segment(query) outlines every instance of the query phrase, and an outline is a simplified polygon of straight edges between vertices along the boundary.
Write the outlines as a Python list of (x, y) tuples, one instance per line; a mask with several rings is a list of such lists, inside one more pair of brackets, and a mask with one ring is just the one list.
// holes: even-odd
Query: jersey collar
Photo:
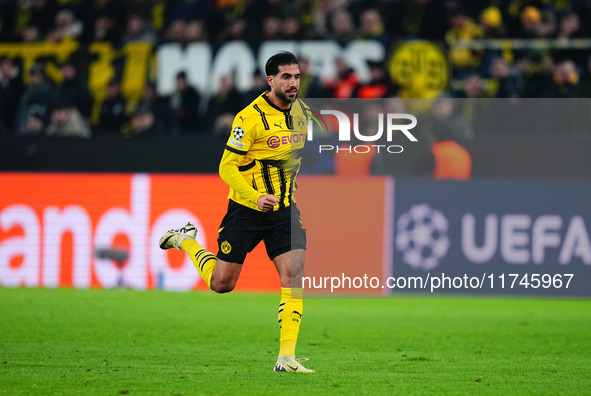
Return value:
[(280, 108), (273, 103), (272, 103), (268, 97), (269, 92), (270, 93), (269, 89), (262, 94), (262, 96), (269, 105), (273, 108), (281, 112), (288, 113), (286, 112), (290, 112), (291, 108), (293, 103), (291, 104), (289, 109), (285, 109), (285, 110)]

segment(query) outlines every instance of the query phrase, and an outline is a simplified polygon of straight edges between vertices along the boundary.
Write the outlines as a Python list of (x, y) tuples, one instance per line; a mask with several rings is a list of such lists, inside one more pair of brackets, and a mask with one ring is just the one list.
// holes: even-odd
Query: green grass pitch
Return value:
[(271, 372), (276, 359), (279, 331), (275, 320), (279, 294), (236, 294), (144, 292), (124, 290), (0, 289), (0, 394), (59, 394), (106, 395), (129, 394), (179, 395), (212, 394), (295, 395), (330, 394), (340, 395), (425, 394), (591, 394), (591, 300), (508, 300), (306, 299), (297, 356), (311, 358), (307, 365), (318, 373), (303, 375)]

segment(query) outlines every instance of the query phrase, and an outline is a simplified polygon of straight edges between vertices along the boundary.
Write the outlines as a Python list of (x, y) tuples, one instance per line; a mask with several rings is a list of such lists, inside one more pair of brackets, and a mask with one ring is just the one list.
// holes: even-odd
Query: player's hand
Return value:
[(262, 195), (257, 201), (257, 205), (260, 210), (263, 211), (268, 211), (272, 210), (275, 205), (277, 205), (278, 201), (275, 195)]

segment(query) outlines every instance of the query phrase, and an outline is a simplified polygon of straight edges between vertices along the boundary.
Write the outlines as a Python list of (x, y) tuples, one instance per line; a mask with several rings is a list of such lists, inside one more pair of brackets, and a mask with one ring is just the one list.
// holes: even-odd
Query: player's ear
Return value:
[(273, 87), (273, 84), (274, 76), (270, 75), (271, 76), (267, 76), (267, 80), (270, 87)]

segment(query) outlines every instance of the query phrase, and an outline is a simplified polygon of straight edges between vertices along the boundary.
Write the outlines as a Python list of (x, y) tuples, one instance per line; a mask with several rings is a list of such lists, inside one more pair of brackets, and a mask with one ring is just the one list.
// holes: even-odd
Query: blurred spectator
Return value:
[(29, 25), (24, 28), (22, 32), (21, 37), (22, 42), (27, 43), (31, 43), (36, 42), (41, 40), (39, 29), (35, 26), (33, 25)]
[(461, 94), (458, 96), (461, 98), (485, 98), (485, 92), (482, 78), (477, 74), (472, 74), (464, 80)]
[(470, 179), (472, 171), (472, 157), (466, 149), (453, 139), (451, 132), (446, 126), (439, 126), (430, 138), (432, 142), (428, 151), (417, 163), (417, 170), (420, 174), (431, 177), (436, 180), (453, 180), (464, 181)]
[(29, 82), (22, 95), (19, 105), (16, 122), (16, 128), (19, 134), (23, 134), (25, 130), (26, 118), (32, 108), (35, 107), (40, 114), (48, 114), (54, 99), (55, 87), (45, 78), (42, 65), (36, 62), (31, 68), (29, 72)]
[(165, 32), (164, 37), (164, 42), (183, 42), (185, 38), (186, 24), (184, 20), (180, 19), (176, 19), (171, 21)]
[(157, 93), (156, 87), (154, 83), (147, 83), (144, 89), (142, 98), (137, 106), (136, 113), (141, 109), (147, 109), (152, 113), (154, 120), (155, 127), (160, 130), (167, 130), (170, 123), (167, 99), (160, 96)]
[(457, 114), (461, 116), (465, 121), (469, 129), (464, 129), (465, 134), (456, 134), (456, 136), (471, 139), (480, 131), (488, 127), (488, 122), (487, 117), (483, 116), (492, 101), (482, 101), (477, 99), (487, 97), (485, 90), (483, 79), (477, 74), (473, 74), (464, 80), (462, 90), (458, 96), (458, 100), (454, 102), (457, 106)]
[(239, 16), (233, 16), (229, 18), (228, 26), (227, 29), (221, 29), (220, 33), (216, 37), (218, 38), (217, 42), (221, 44), (228, 41), (244, 41), (253, 48), (257, 48), (261, 40), (261, 25), (259, 20), (255, 21), (247, 19), (244, 15)]
[(282, 40), (291, 40), (298, 41), (304, 39), (304, 34), (302, 30), (301, 21), (295, 16), (292, 15), (285, 17), (282, 23), (281, 36)]
[(336, 41), (343, 46), (347, 44), (356, 38), (356, 34), (355, 27), (353, 20), (350, 13), (343, 9), (339, 9), (333, 13), (330, 19), (330, 27), (332, 34), (328, 37)]
[(547, 92), (549, 87), (552, 83), (553, 75), (554, 63), (552, 58), (547, 51), (539, 50), (530, 50), (517, 63), (517, 67), (524, 77), (523, 97), (532, 98), (543, 97)]
[(229, 76), (223, 76), (220, 83), (220, 88), (217, 94), (210, 99), (207, 111), (208, 124), (211, 128), (216, 122), (217, 118), (223, 115), (230, 114), (235, 115), (243, 108), (243, 102), (235, 87), (233, 78)]
[(131, 129), (128, 136), (132, 137), (139, 136), (145, 137), (162, 135), (163, 133), (162, 129), (158, 128), (154, 114), (149, 107), (140, 106), (136, 111), (133, 116), (131, 122)]
[(552, 98), (571, 98), (578, 97), (578, 92), (579, 76), (574, 62), (567, 60), (556, 65), (554, 69), (554, 80), (545, 96)]
[(345, 60), (341, 58), (337, 58), (335, 61), (335, 65), (337, 70), (337, 74), (336, 78), (325, 82), (325, 87), (332, 98), (351, 98), (353, 94), (354, 88), (358, 85), (359, 81), (357, 74), (346, 64)]
[[(557, 38), (565, 41), (582, 37), (582, 34), (579, 17), (576, 13), (570, 12), (562, 16), (557, 34)], [(579, 64), (584, 64), (586, 57), (586, 53), (576, 48), (563, 48), (561, 49), (556, 49), (552, 51), (552, 57), (556, 63), (566, 60), (572, 60)]]
[(82, 0), (82, 4), (79, 9), (84, 26), (83, 40), (88, 43), (94, 41), (109, 42), (118, 46), (122, 38), (122, 34), (125, 27), (125, 19), (126, 15), (125, 2), (118, 0)]
[(176, 77), (176, 88), (169, 100), (169, 107), (172, 112), (173, 116), (172, 126), (175, 133), (193, 133), (200, 129), (198, 111), (200, 104), (201, 98), (196, 89), (189, 85), (185, 72), (179, 72)]
[(46, 132), (46, 136), (61, 137), (74, 137), (87, 138), (91, 136), (91, 131), (78, 110), (72, 104), (65, 101), (58, 101), (51, 112), (51, 122), (47, 128)]
[(537, 7), (529, 6), (525, 7), (521, 13), (520, 18), (521, 23), (519, 37), (522, 38), (534, 38), (541, 37), (543, 33), (542, 19), (542, 15), (541, 11)]
[[(327, 9), (330, 3), (326, 2), (316, 2), (314, 3), (307, 3), (306, 12), (305, 16), (307, 20), (306, 20), (305, 24), (311, 33), (311, 36), (318, 38), (325, 37), (327, 33), (327, 15), (328, 11)], [(251, 8), (251, 12), (255, 11), (253, 6)]]
[(541, 27), (540, 36), (546, 38), (551, 38), (555, 35), (557, 28), (556, 16), (555, 12), (551, 9), (544, 9), (542, 12), (542, 20)]
[(128, 121), (127, 112), (127, 102), (121, 93), (120, 84), (116, 79), (112, 79), (109, 83), (106, 97), (102, 103), (100, 109), (100, 114), (99, 123), (97, 127), (98, 133), (104, 135), (121, 135), (123, 125)]
[(202, 21), (198, 20), (194, 20), (187, 23), (185, 28), (184, 41), (186, 43), (200, 42), (204, 42), (208, 40), (208, 35), (207, 30), (205, 25)]
[(34, 26), (38, 28), (41, 35), (47, 34), (53, 26), (54, 20), (57, 10), (57, 6), (55, 0), (32, 0), (28, 1), (18, 1), (18, 8), (16, 18), (17, 22), (15, 27), (16, 33), (21, 33), (23, 28), (26, 26)]
[(398, 89), (395, 85), (381, 62), (368, 61), (370, 72), (370, 81), (367, 83), (359, 85), (354, 89), (353, 96), (355, 97), (368, 99), (375, 98), (385, 98), (395, 96), (397, 93)]
[(22, 135), (27, 136), (44, 136), (46, 127), (45, 117), (46, 115), (40, 111), (33, 106), (28, 113), (26, 117), (25, 126), (24, 130)]
[(275, 16), (269, 16), (263, 19), (263, 24), (262, 41), (270, 41), (279, 40), (281, 29), (281, 21), (279, 17)]
[(55, 28), (49, 32), (48, 36), (48, 40), (56, 42), (66, 37), (76, 39), (82, 34), (83, 29), (83, 25), (80, 21), (76, 20), (74, 15), (71, 11), (67, 9), (63, 9), (56, 14), (55, 19)]
[[(299, 58), (300, 71), (301, 73), (300, 88), (298, 96), (302, 98), (318, 98), (327, 97), (328, 95), (327, 91), (318, 77), (311, 72), (310, 68), (310, 64), (307, 58)], [(265, 86), (265, 90), (268, 86), (266, 80), (264, 80)]]
[(382, 43), (387, 49), (389, 46), (391, 41), (391, 37), (385, 30), (381, 15), (374, 9), (367, 9), (360, 15), (360, 24), (358, 38), (363, 39), (374, 39)]
[(231, 131), (233, 122), (235, 115), (227, 113), (216, 118), (215, 123), (213, 127), (213, 136), (222, 140), (227, 140), (229, 132)]
[(457, 100), (455, 101), (448, 97), (443, 96), (437, 99), (432, 106), (430, 114), (425, 121), (425, 130), (435, 134), (435, 132), (444, 128), (449, 131), (452, 137), (456, 139), (472, 139), (474, 135), (472, 128), (463, 115), (456, 111), (455, 107), (456, 103), (461, 104), (461, 101)]
[(18, 69), (10, 58), (2, 58), (0, 61), (0, 123), (7, 131), (12, 131), (15, 126), (15, 120), (18, 109), (19, 101), (24, 90), (24, 86), (22, 82), (22, 77)]
[(503, 24), (502, 15), (500, 11), (497, 7), (490, 7), (483, 10), (480, 14), (479, 21), (480, 19), (480, 26), (483, 32), (483, 37), (489, 39), (497, 39), (505, 37), (505, 30)]
[(227, 29), (223, 32), (221, 34), (219, 38), (221, 43), (228, 41), (240, 40), (248, 42), (251, 44), (254, 44), (254, 42), (250, 42), (247, 36), (248, 23), (245, 19), (241, 18), (237, 18), (230, 21)]
[(109, 42), (118, 45), (120, 36), (115, 20), (106, 14), (102, 14), (97, 16), (93, 23), (92, 29), (85, 29), (85, 33), (84, 42)]
[(500, 57), (493, 60), (490, 73), (492, 78), (494, 79), (497, 86), (494, 96), (498, 98), (513, 98), (521, 96), (519, 91), (518, 80), (516, 75), (512, 71), (510, 66), (506, 60)]
[(68, 61), (61, 66), (62, 80), (57, 89), (57, 96), (58, 100), (62, 100), (68, 103), (72, 103), (87, 121), (90, 116), (91, 109), (92, 105), (92, 98), (87, 86), (86, 81), (79, 78), (76, 67), (73, 63)]
[(580, 37), (580, 20), (578, 15), (573, 12), (569, 12), (560, 18), (560, 23), (558, 32), (557, 37), (561, 39), (568, 39), (578, 37)]
[[(242, 107), (245, 107), (264, 92), (269, 89), (266, 77), (257, 69), (253, 75), (253, 84), (252, 88), (248, 91), (242, 94), (243, 100)], [(305, 97), (302, 93), (302, 85), (300, 82), (300, 90), (298, 96), (301, 97)], [(300, 61), (300, 71), (301, 69), (301, 59)]]
[[(450, 11), (449, 17), (450, 29), (446, 32), (445, 39), (447, 44), (451, 45), (460, 40), (465, 41), (482, 38), (485, 35), (481, 28), (470, 19), (462, 9), (458, 8)], [(481, 64), (483, 56), (483, 52), (478, 50), (474, 50), (462, 48), (451, 48), (449, 52), (450, 61), (455, 73), (464, 74), (476, 70)]]
[(149, 26), (147, 26), (145, 21), (141, 15), (136, 14), (130, 16), (127, 22), (127, 26), (126, 31), (123, 38), (123, 43), (125, 44), (133, 42), (145, 42), (153, 44), (156, 42), (156, 36)]

